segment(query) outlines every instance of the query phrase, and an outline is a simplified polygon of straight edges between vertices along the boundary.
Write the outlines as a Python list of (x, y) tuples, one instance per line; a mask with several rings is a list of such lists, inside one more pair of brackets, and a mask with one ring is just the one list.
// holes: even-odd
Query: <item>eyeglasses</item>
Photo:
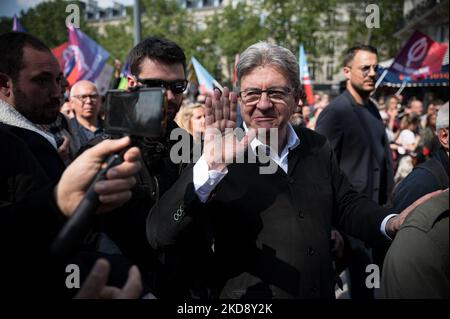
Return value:
[(182, 80), (166, 81), (158, 79), (140, 79), (136, 77), (136, 80), (146, 87), (149, 88), (161, 87), (169, 90), (169, 89), (175, 94), (180, 94), (184, 92), (186, 90), (188, 82), (187, 80)]
[(292, 91), (292, 89), (288, 87), (274, 87), (264, 90), (254, 88), (250, 88), (238, 93), (244, 104), (251, 105), (257, 104), (260, 100), (263, 92), (267, 93), (268, 97), (273, 103), (277, 103), (284, 102), (286, 98)]
[(85, 103), (86, 103), (89, 97), (91, 100), (92, 101), (97, 101), (99, 99), (99, 95), (97, 94), (91, 94), (89, 95), (77, 95), (71, 96), (78, 99), (82, 102)]
[[(368, 76), (368, 73), (369, 75), (371, 69), (373, 68), (374, 72), (377, 74), (379, 70), (379, 65), (366, 65), (356, 68), (361, 72), (364, 77)], [(351, 69), (352, 67), (350, 66), (346, 66)]]

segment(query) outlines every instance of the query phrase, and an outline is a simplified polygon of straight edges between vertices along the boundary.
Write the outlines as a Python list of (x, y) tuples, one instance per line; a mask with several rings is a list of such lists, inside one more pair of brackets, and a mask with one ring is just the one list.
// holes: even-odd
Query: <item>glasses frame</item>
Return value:
[[(239, 92), (239, 96), (243, 103), (247, 105), (255, 105), (260, 102), (263, 93), (267, 93), (267, 96), (269, 100), (273, 103), (279, 103), (284, 102), (287, 97), (294, 91), (292, 88), (285, 86), (287, 87), (270, 87), (264, 90), (263, 90), (256, 88), (250, 88)], [(242, 95), (244, 94), (251, 91), (253, 91), (260, 92), (258, 100), (252, 101), (253, 102), (244, 101), (247, 99)], [(270, 95), (270, 91), (274, 91), (275, 90), (284, 90), (287, 92), (284, 92), (285, 96), (284, 98), (280, 100), (271, 98)]]
[(100, 95), (97, 93), (95, 94), (89, 94), (75, 95), (71, 96), (77, 99), (83, 103), (86, 103), (88, 98), (89, 98), (93, 101), (98, 101), (100, 99)]
[[(379, 68), (380, 70), (380, 65), (378, 64), (374, 65), (364, 65), (357, 68), (356, 69), (361, 72), (361, 74), (365, 77), (367, 77), (369, 74), (372, 67), (376, 74), (377, 77), (378, 73)], [(346, 66), (347, 68), (352, 69), (352, 67), (350, 66)], [(364, 70), (365, 68), (369, 68), (368, 69)]]
[[(159, 79), (142, 79), (136, 76), (135, 77), (136, 81), (143, 84), (141, 85), (147, 88), (160, 88), (158, 87), (165, 88), (166, 90), (170, 90), (175, 94), (182, 94), (187, 88), (188, 82), (186, 79), (180, 80), (167, 81)], [(180, 91), (174, 87), (176, 83), (180, 83), (182, 82), (183, 84), (183, 89), (184, 90)], [(146, 84), (146, 82), (149, 82), (152, 81), (155, 83), (152, 85)]]

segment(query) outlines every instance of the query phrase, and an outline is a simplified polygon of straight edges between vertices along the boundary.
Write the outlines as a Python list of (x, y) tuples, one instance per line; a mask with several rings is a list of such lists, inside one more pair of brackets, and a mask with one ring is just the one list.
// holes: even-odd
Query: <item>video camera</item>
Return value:
[(167, 102), (165, 98), (165, 89), (161, 88), (147, 88), (137, 87), (127, 91), (119, 90), (108, 90), (106, 97), (105, 113), (106, 113), (104, 126), (106, 134), (113, 136), (122, 135), (126, 135), (151, 138), (158, 138), (165, 134), (167, 126)]

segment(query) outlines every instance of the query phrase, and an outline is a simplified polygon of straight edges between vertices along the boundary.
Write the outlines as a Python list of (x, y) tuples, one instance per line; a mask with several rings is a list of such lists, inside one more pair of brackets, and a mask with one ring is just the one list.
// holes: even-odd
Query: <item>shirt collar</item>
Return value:
[[(289, 149), (289, 151), (296, 148), (300, 143), (300, 140), (295, 131), (290, 123), (288, 123), (287, 132), (287, 142), (285, 147), (281, 153), (282, 155), (288, 151)], [(250, 145), (253, 151), (260, 145), (266, 145), (259, 141), (256, 137), (251, 143)], [(243, 122), (243, 126), (245, 131), (247, 132), (248, 128), (245, 122)]]

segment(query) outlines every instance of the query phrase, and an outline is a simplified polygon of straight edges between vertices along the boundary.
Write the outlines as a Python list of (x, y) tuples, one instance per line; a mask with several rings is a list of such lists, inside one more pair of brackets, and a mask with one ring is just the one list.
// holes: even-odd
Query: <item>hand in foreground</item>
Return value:
[[(124, 148), (130, 144), (130, 139), (126, 137), (118, 140), (106, 140), (95, 146), (87, 150), (68, 166), (64, 172), (56, 188), (56, 203), (64, 215), (71, 216), (80, 202), (94, 177), (100, 169), (106, 157), (114, 153), (120, 152)], [(121, 206), (131, 198), (131, 193), (130, 189), (135, 185), (136, 181), (134, 175), (141, 169), (140, 158), (140, 152), (138, 148), (132, 146), (124, 155), (124, 161), (119, 165), (108, 170), (106, 174), (107, 179), (96, 183), (95, 190), (98, 194), (101, 205), (98, 210), (102, 212), (108, 211)]]
[(137, 267), (133, 266), (130, 268), (127, 281), (122, 289), (115, 287), (106, 285), (110, 270), (110, 265), (108, 261), (104, 259), (99, 259), (96, 263), (75, 297), (75, 299), (135, 299), (139, 297), (142, 291), (141, 275)]
[(236, 127), (236, 120), (237, 96), (226, 87), (225, 87), (222, 95), (219, 90), (214, 90), (213, 98), (207, 97), (205, 104), (206, 113), (205, 122), (206, 126), (204, 144), (204, 153), (205, 159), (208, 164), (209, 169), (221, 171), (238, 156), (244, 152), (248, 147), (249, 142), (256, 136), (256, 130), (250, 129), (241, 141), (233, 132)]
[(423, 196), (417, 200), (412, 204), (405, 209), (398, 215), (388, 220), (387, 225), (386, 223), (386, 228), (388, 235), (392, 238), (400, 228), (404, 221), (415, 208), (432, 198), (442, 193), (444, 191), (442, 190), (438, 190), (431, 193), (427, 194)]

